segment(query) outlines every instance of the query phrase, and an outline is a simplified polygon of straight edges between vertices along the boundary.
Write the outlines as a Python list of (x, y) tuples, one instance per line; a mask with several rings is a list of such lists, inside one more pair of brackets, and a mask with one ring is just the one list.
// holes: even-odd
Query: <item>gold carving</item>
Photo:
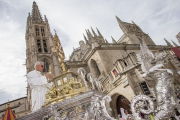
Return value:
[(62, 69), (63, 69), (63, 73), (65, 73), (66, 72), (64, 60), (65, 58), (65, 56), (62, 45), (61, 46), (60, 40), (57, 35), (55, 30), (55, 34), (53, 39), (54, 45), (55, 46), (51, 49), (53, 53), (54, 52), (55, 52), (61, 61), (60, 61)]
[(54, 79), (50, 81), (54, 83), (54, 84), (50, 89), (46, 95), (46, 100), (44, 105), (42, 106), (44, 107), (50, 104), (62, 101), (65, 99), (66, 99), (70, 98), (79, 94), (79, 93), (86, 92), (86, 88), (82, 85), (81, 80), (82, 79), (78, 79), (77, 81), (77, 75), (75, 73), (68, 71), (66, 71), (65, 66), (64, 60), (65, 58), (64, 52), (59, 39), (56, 33), (56, 31), (53, 39), (54, 43), (54, 47), (51, 49), (53, 53), (54, 52), (55, 52), (61, 61), (60, 61), (62, 69), (63, 69), (63, 73), (55, 77), (54, 78)]
[[(69, 80), (69, 82), (66, 77), (64, 77), (64, 84), (59, 85), (61, 86), (56, 87), (55, 85), (52, 86), (49, 91), (46, 95), (46, 101), (45, 105), (42, 106), (44, 107), (50, 104), (55, 102), (64, 100), (65, 99), (71, 98), (73, 96), (77, 95), (82, 92), (86, 92), (86, 90), (84, 86), (82, 84), (80, 78), (78, 81), (76, 78), (70, 77)], [(62, 79), (60, 79), (56, 81), (61, 81), (62, 84), (63, 79), (62, 81)]]

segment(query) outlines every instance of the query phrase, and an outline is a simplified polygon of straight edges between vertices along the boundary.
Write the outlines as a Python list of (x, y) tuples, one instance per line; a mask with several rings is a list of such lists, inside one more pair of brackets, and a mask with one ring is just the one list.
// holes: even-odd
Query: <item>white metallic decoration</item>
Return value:
[(90, 73), (87, 74), (87, 79), (91, 82), (92, 86), (93, 91), (95, 88), (94, 83), (94, 79), (92, 78), (92, 74)]
[(142, 71), (146, 73), (146, 74), (143, 75), (149, 74), (148, 73), (150, 69), (151, 67), (152, 69), (152, 64), (150, 63), (154, 61), (154, 55), (153, 54), (148, 48), (143, 39), (141, 45), (140, 43), (140, 48), (141, 50), (139, 56), (140, 54), (140, 60)]
[(101, 100), (97, 97), (96, 96), (95, 101), (92, 106), (93, 106), (94, 114), (94, 116), (95, 120), (105, 120), (103, 119), (108, 120), (117, 120), (115, 119), (109, 115), (108, 111), (106, 107), (106, 102), (109, 104), (111, 100), (111, 97), (109, 96), (104, 96), (102, 100)]
[(78, 68), (78, 73), (81, 77), (83, 80), (84, 84), (86, 88), (86, 91), (90, 91), (89, 90), (87, 83), (85, 79), (86, 72), (84, 68)]
[(29, 113), (23, 116), (16, 118), (16, 120), (117, 120), (113, 118), (108, 114), (108, 109), (106, 106), (111, 100), (110, 96), (106, 96), (102, 93), (98, 91), (92, 90), (94, 91), (89, 91), (65, 100), (63, 101), (52, 104), (38, 110), (34, 112)]
[[(155, 90), (151, 92), (154, 94), (154, 98), (156, 99), (156, 103), (153, 102), (153, 99), (145, 95), (141, 95), (135, 96), (133, 100), (132, 101), (131, 106), (132, 114), (135, 120), (142, 120), (140, 113), (147, 115), (153, 114), (155, 120), (165, 120), (170, 119), (168, 118), (172, 116), (176, 104), (173, 96), (174, 94), (174, 92), (172, 88), (171, 80), (173, 77), (173, 72), (169, 69), (165, 69), (164, 65), (163, 64), (165, 63), (165, 59), (167, 56), (166, 54), (162, 53), (158, 54), (155, 58), (154, 56), (145, 43), (143, 39), (141, 46), (141, 54), (140, 52), (141, 60), (141, 65), (142, 69), (145, 74), (142, 76), (147, 80), (154, 80), (156, 83)], [(153, 67), (152, 62), (156, 63), (155, 67), (154, 65)], [(154, 104), (158, 105), (157, 106), (157, 108), (153, 107), (155, 106)]]

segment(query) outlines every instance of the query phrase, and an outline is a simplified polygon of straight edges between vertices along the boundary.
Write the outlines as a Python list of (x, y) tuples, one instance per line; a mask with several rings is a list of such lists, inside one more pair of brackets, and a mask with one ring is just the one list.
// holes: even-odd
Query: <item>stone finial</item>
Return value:
[(93, 36), (89, 30), (88, 28), (87, 31), (89, 34), (90, 38), (93, 38)]
[(173, 47), (173, 45), (164, 38), (164, 39), (166, 43), (169, 47)]
[(105, 43), (110, 43), (106, 40), (105, 38)]
[(113, 43), (117, 43), (115, 39), (111, 36), (112, 40)]
[(89, 41), (91, 38), (89, 34), (88, 30), (85, 29), (88, 39)]
[(89, 42), (84, 34), (83, 34), (85, 42), (87, 43), (85, 44), (89, 44)]
[(175, 47), (178, 47), (178, 45), (172, 40), (171, 40)]
[(136, 25), (136, 24), (133, 20), (132, 23)]
[(93, 29), (91, 26), (91, 28), (92, 32), (95, 38), (96, 36), (97, 38), (97, 35)]
[(97, 29), (99, 28), (96, 28), (98, 33), (99, 37), (103, 37), (99, 30)]
[(44, 18), (47, 23), (48, 21), (48, 20), (45, 14), (44, 17)]

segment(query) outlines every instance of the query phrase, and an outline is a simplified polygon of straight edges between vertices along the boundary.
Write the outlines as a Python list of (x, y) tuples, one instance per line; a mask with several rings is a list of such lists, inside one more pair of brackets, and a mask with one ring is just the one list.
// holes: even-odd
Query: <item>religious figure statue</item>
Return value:
[(32, 106), (31, 110), (34, 111), (40, 109), (44, 103), (46, 99), (46, 94), (48, 90), (52, 85), (51, 83), (48, 83), (48, 79), (53, 79), (53, 76), (49, 73), (48, 73), (44, 76), (41, 74), (43, 70), (44, 66), (44, 63), (39, 61), (37, 63), (36, 61), (34, 68), (35, 66), (35, 70), (31, 71), (27, 74), (27, 81), (30, 86), (31, 90), (31, 96)]

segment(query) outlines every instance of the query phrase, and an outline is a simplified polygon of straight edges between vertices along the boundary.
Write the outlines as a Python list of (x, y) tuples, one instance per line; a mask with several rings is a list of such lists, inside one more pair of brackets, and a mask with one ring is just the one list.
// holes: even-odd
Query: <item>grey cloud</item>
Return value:
[(8, 100), (12, 100), (12, 98), (13, 98), (11, 94), (6, 92), (1, 89), (0, 88), (0, 93), (1, 97), (0, 100), (0, 104), (5, 103), (3, 102), (8, 102)]

